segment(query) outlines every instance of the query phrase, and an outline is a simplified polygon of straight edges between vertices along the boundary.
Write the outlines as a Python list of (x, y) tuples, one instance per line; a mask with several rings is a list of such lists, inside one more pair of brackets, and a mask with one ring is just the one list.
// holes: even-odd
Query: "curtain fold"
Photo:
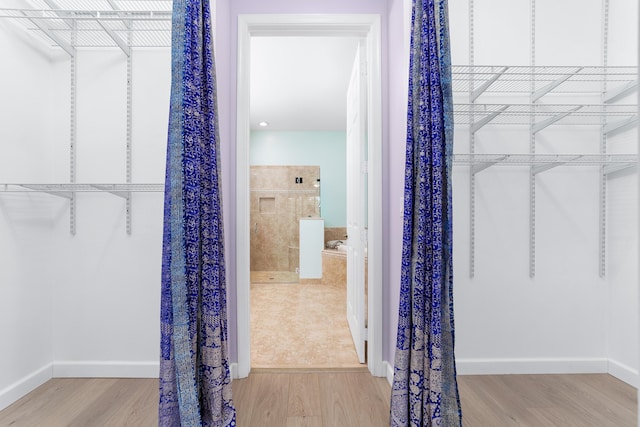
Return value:
[(446, 0), (413, 0), (407, 127), (402, 263), (398, 329), (391, 403), (391, 426), (462, 426), (462, 416), (457, 385), (454, 351), (454, 322), (453, 313), (451, 159), (453, 140), (451, 75), (447, 4)]
[(233, 405), (227, 343), (227, 315), (220, 168), (219, 138), (214, 59), (212, 45), (211, 19), (208, 0), (174, 0), (172, 22), (172, 74), (165, 189), (162, 273), (159, 426), (220, 426), (235, 425), (235, 409)]

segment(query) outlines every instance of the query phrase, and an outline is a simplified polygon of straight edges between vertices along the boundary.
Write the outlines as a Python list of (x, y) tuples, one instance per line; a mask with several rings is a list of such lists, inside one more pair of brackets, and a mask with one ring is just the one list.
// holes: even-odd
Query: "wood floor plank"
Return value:
[[(582, 427), (597, 426), (636, 427), (637, 411), (636, 392), (633, 388), (606, 374), (573, 375), (506, 375), (484, 376), (462, 376), (458, 378), (465, 427), (498, 426), (578, 426)], [(625, 396), (622, 402), (616, 397)]]
[[(388, 397), (380, 393), (376, 383), (378, 379), (367, 373), (354, 373), (347, 376), (347, 383), (354, 405), (353, 411), (357, 416), (357, 423), (361, 426), (368, 426), (372, 427), (376, 426), (383, 427), (388, 426), (390, 421), (390, 401)], [(371, 391), (365, 393), (365, 390)]]
[(379, 393), (383, 396), (384, 396), (385, 401), (389, 403), (390, 406), (391, 394), (391, 386), (388, 381), (386, 377), (381, 377), (379, 378), (375, 378), (375, 384), (377, 388)]
[[(514, 375), (460, 376), (458, 380), (465, 427), (569, 427), (637, 427), (636, 389), (606, 374), (584, 375)], [(237, 411), (237, 425), (241, 427), (253, 426), (270, 427), (365, 426), (388, 425), (389, 386), (384, 378), (374, 378), (363, 372), (318, 372), (252, 372), (248, 378), (233, 381), (233, 396)], [(52, 379), (0, 413), (0, 426), (24, 427), (115, 426), (157, 426), (158, 379), (107, 379), (83, 378), (78, 379)]]
[[(49, 394), (50, 399), (40, 405), (35, 403), (37, 409), (33, 409), (30, 402), (37, 402), (37, 397), (24, 403), (18, 402), (20, 410), (13, 414), (13, 405), (5, 410), (13, 420), (7, 425), (16, 426), (36, 426), (44, 425), (52, 427), (61, 426), (68, 426), (71, 420), (78, 416), (86, 407), (94, 404), (104, 389), (114, 383), (115, 380), (107, 379), (54, 379), (43, 385), (54, 391), (54, 395)], [(4, 424), (3, 420), (0, 425)]]
[(289, 377), (286, 375), (252, 374), (254, 376), (251, 380), (251, 386), (246, 396), (248, 401), (240, 401), (236, 403), (237, 408), (242, 408), (246, 405), (252, 405), (251, 416), (248, 426), (264, 427), (269, 426), (281, 426), (286, 425), (289, 388)]
[(159, 392), (157, 379), (148, 382), (146, 387), (139, 388), (133, 400), (126, 406), (126, 410), (122, 411), (124, 416), (122, 421), (114, 425), (128, 427), (128, 426), (135, 427), (154, 427), (158, 425), (158, 410)]
[(458, 378), (458, 383), (463, 416), (463, 423), (465, 427), (499, 426), (503, 422), (500, 414), (496, 414), (496, 406), (488, 397), (488, 395), (480, 383), (480, 378), (477, 376), (462, 376)]
[(310, 417), (288, 417), (286, 427), (322, 427), (322, 416), (312, 416)]
[(321, 415), (320, 400), (320, 390), (318, 380), (318, 374), (314, 373), (308, 373), (306, 374), (291, 374), (289, 388), (288, 412), (287, 413), (288, 417), (316, 417)]
[(561, 396), (558, 397), (558, 406), (568, 411), (578, 414), (583, 414), (587, 412), (593, 412), (590, 416), (581, 420), (584, 424), (593, 423), (601, 426), (612, 425), (624, 425), (630, 421), (633, 417), (632, 411), (625, 411), (624, 406), (604, 395), (597, 390), (592, 388), (585, 383), (586, 375), (565, 375), (563, 376), (553, 376), (548, 379), (548, 382), (553, 383)]
[(348, 377), (352, 373), (337, 374), (339, 373), (328, 373), (319, 377), (320, 394), (322, 413), (322, 420), (323, 426), (329, 426), (340, 427), (338, 426), (351, 427), (358, 426), (357, 414), (353, 411), (354, 404), (349, 391)]
[(154, 407), (157, 408), (158, 397), (159, 393), (157, 381), (152, 380), (143, 382), (138, 379), (121, 379), (106, 387), (92, 406), (85, 409), (70, 423), (68, 427), (102, 426), (106, 427), (133, 426), (152, 426), (157, 425), (158, 421), (157, 417), (149, 416), (154, 412), (147, 411), (143, 417), (139, 417), (139, 412), (150, 406), (149, 397), (154, 397), (155, 403)]
[(70, 382), (62, 382), (54, 378), (42, 385), (24, 397), (3, 410), (0, 417), (2, 424), (17, 426), (21, 425), (19, 421), (29, 417), (33, 417), (39, 414), (46, 413), (50, 408), (54, 408), (63, 403), (72, 388), (64, 388)]
[(532, 424), (532, 427), (537, 426), (564, 426), (587, 427), (611, 427), (618, 426), (618, 424), (603, 423), (599, 420), (587, 417), (571, 408), (561, 408), (553, 407), (551, 408), (535, 408), (531, 410), (532, 414), (535, 416), (536, 424)]
[(614, 425), (625, 425), (631, 423), (635, 418), (635, 411), (632, 410), (637, 403), (636, 398), (633, 388), (610, 376), (606, 375), (572, 375), (568, 376), (576, 383), (575, 387), (580, 387), (581, 392), (579, 397), (580, 401), (587, 398), (584, 396), (590, 396), (590, 407), (598, 412), (599, 415), (603, 418), (605, 423), (610, 422)]
[(251, 375), (249, 377), (240, 379), (233, 379), (232, 384), (233, 399), (236, 409), (236, 422), (238, 426), (249, 426), (253, 406), (244, 402), (250, 402), (248, 395), (252, 385), (252, 379), (255, 377)]

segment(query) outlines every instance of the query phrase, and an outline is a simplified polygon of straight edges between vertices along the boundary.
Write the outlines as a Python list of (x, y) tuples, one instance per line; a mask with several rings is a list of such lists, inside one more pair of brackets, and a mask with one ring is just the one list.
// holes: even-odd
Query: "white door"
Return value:
[(348, 247), (347, 256), (347, 318), (360, 363), (365, 363), (365, 342), (367, 338), (367, 332), (365, 316), (365, 251), (367, 238), (365, 225), (367, 164), (366, 163), (366, 74), (364, 46), (361, 42), (356, 53), (347, 94), (347, 195), (347, 243)]

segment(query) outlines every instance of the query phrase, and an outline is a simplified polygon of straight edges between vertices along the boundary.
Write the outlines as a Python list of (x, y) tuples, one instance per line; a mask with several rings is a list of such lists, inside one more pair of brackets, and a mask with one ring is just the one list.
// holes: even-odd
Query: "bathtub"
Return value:
[[(339, 287), (346, 289), (346, 285), (347, 265), (346, 267), (347, 257), (348, 245), (340, 245), (335, 249), (324, 249), (322, 252), (322, 276), (321, 283), (327, 285)], [(367, 280), (367, 252), (365, 247), (365, 284)]]
[[(349, 245), (344, 244), (342, 245), (337, 246), (336, 250), (340, 252), (345, 252), (345, 254), (348, 250)], [(364, 251), (366, 257), (367, 254), (367, 249), (365, 246)]]

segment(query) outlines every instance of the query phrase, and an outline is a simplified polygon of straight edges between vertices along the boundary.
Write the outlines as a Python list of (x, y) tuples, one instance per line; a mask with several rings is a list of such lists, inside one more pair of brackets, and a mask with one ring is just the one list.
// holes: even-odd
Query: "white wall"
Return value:
[[(527, 168), (491, 168), (478, 174), (476, 186), (476, 243), (475, 278), (469, 278), (469, 168), (459, 166), (454, 168), (454, 278), (456, 329), (456, 354), (460, 373), (555, 372), (610, 372), (633, 385), (637, 377), (637, 195), (636, 172), (621, 173), (609, 180), (607, 277), (603, 279), (598, 276), (598, 237), (599, 181), (597, 168), (559, 168), (540, 175), (537, 180), (536, 239), (536, 276), (529, 279), (529, 197)], [(601, 65), (602, 2), (536, 0), (536, 60), (536, 65), (565, 64)], [(475, 0), (474, 57), (476, 65), (529, 65), (531, 60), (530, 43), (530, 2), (514, 2), (506, 0)], [(637, 4), (632, 0), (612, 0), (610, 10), (609, 65), (637, 65)], [(540, 132), (537, 137), (537, 152), (599, 152), (599, 128), (555, 127)], [(389, 189), (388, 201), (401, 199), (405, 117), (400, 117), (402, 98), (391, 93)], [(528, 152), (529, 139), (527, 127), (488, 126), (476, 133), (476, 150), (481, 153)], [(397, 213), (389, 208), (390, 304), (392, 342), (388, 343), (392, 363), (399, 282), (400, 221)], [(467, 64), (469, 60), (469, 19), (468, 2), (449, 2), (452, 55), (453, 64)], [(401, 73), (397, 46), (402, 41), (400, 20), (402, 1), (390, 1), (390, 56), (390, 86), (405, 87), (407, 77)], [(634, 152), (638, 128), (610, 138), (610, 151), (615, 152)], [(454, 150), (461, 154), (469, 151), (468, 127), (457, 125)], [(581, 10), (580, 19), (573, 18), (577, 9)]]
[[(163, 193), (133, 193), (132, 198), (132, 234), (126, 235), (125, 199), (105, 193), (79, 193), (77, 201), (77, 230), (75, 236), (70, 235), (67, 222), (68, 210), (64, 211), (53, 233), (56, 246), (52, 277), (56, 290), (53, 300), (53, 351), (55, 376), (156, 376), (158, 367), (160, 284), (163, 208)], [(126, 136), (126, 57), (120, 50), (81, 50), (77, 56), (77, 181), (83, 183), (125, 182)], [(133, 50), (133, 81), (132, 178), (135, 183), (163, 183), (170, 81), (170, 54), (168, 50)], [(59, 117), (56, 152), (58, 157), (56, 174), (68, 174), (68, 84), (61, 84), (56, 94), (63, 117)], [(57, 76), (68, 76), (68, 61), (56, 63)]]
[[(635, 270), (637, 239), (635, 173), (609, 179), (609, 210), (608, 271), (605, 279), (598, 276), (598, 245), (599, 173), (597, 168), (560, 168), (538, 175), (536, 195), (536, 276), (528, 278), (529, 246), (529, 197), (527, 168), (491, 168), (476, 175), (476, 267), (474, 279), (469, 278), (469, 176), (466, 167), (457, 167), (454, 173), (454, 260), (457, 358), (460, 373), (557, 372), (611, 372), (633, 384), (637, 367), (637, 274)], [(536, 5), (536, 65), (601, 65), (601, 2), (537, 0)], [(530, 4), (490, 0), (475, 1), (475, 64), (526, 65), (530, 63)], [(599, 152), (599, 127), (554, 126), (537, 134), (537, 150), (542, 153)], [(611, 1), (612, 16), (609, 65), (635, 64), (636, 45), (620, 27), (635, 28), (633, 22), (622, 22), (625, 13), (636, 16), (633, 1)], [(528, 130), (514, 127), (487, 126), (476, 134), (476, 152), (528, 152)], [(468, 63), (468, 12), (465, 5), (451, 5), (453, 63)], [(456, 129), (455, 152), (469, 152), (468, 128), (459, 125)], [(630, 144), (618, 143), (615, 138), (635, 140), (635, 130), (611, 139), (611, 152), (629, 152)], [(570, 18), (577, 8), (582, 10), (580, 20)], [(614, 52), (613, 46), (628, 49), (626, 53)], [(509, 19), (501, 19), (497, 14), (509, 15)]]
[[(638, 187), (637, 170), (630, 170), (611, 176), (608, 187), (608, 222), (607, 285), (608, 289), (607, 347), (609, 363), (609, 371), (620, 378), (638, 387), (640, 383), (638, 376), (638, 315), (639, 311), (638, 300)], [(612, 0), (610, 8), (610, 17), (611, 21), (609, 59), (610, 63), (624, 65), (638, 65), (638, 2), (619, 0)], [(608, 142), (611, 152), (638, 152), (638, 126), (609, 138)], [(637, 92), (618, 102), (625, 103), (638, 103)]]
[[(22, 394), (50, 378), (52, 357), (51, 300), (53, 289), (50, 281), (51, 231), (54, 226), (55, 206), (49, 196), (12, 193), (0, 193), (0, 340), (2, 347), (0, 354), (0, 410)], [(3, 100), (0, 104), (0, 182), (22, 182), (46, 181), (50, 176), (51, 166), (48, 161), (51, 150), (46, 137), (51, 126), (48, 114), (51, 104), (51, 84), (48, 72), (50, 66), (49, 57), (33, 49), (28, 38), (15, 35), (14, 29), (6, 22), (0, 22), (0, 51), (5, 59), (0, 70), (0, 90)]]
[[(0, 193), (0, 325), (0, 341), (5, 349), (0, 356), (0, 408), (52, 376), (158, 376), (160, 279), (163, 207), (163, 193), (134, 193), (132, 203), (132, 235), (126, 235), (125, 200), (107, 193), (77, 193), (76, 236), (69, 233), (69, 203), (64, 199), (37, 193)], [(0, 148), (0, 182), (69, 182), (70, 86), (69, 57), (40, 44), (22, 40), (24, 33), (5, 22), (0, 22), (0, 52), (8, 59), (0, 70), (0, 84), (4, 102), (0, 102)], [(118, 50), (80, 50), (77, 56), (77, 183), (125, 183), (126, 99), (126, 56)], [(163, 183), (164, 178), (170, 79), (170, 49), (133, 51), (133, 183)]]

